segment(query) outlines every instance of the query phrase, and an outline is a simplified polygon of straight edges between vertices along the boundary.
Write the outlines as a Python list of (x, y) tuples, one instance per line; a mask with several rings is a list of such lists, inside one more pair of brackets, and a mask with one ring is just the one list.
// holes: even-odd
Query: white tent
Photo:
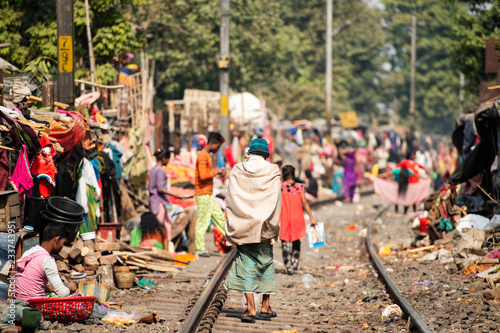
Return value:
[(262, 103), (260, 99), (254, 95), (248, 92), (244, 92), (229, 96), (229, 109), (230, 117), (236, 122), (240, 123), (244, 119), (244, 123), (261, 124), (263, 123), (264, 114), (262, 110)]

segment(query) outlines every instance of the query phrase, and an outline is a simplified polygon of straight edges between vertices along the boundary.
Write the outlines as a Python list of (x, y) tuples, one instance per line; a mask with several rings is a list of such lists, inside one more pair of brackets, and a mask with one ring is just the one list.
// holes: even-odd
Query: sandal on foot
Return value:
[(270, 306), (269, 308), (270, 312), (259, 312), (259, 316), (263, 317), (264, 318), (273, 318), (277, 317), (277, 313), (272, 310)]
[(240, 316), (241, 322), (250, 323), (255, 323), (255, 320), (256, 316), (245, 315), (245, 313), (247, 313), (246, 309)]

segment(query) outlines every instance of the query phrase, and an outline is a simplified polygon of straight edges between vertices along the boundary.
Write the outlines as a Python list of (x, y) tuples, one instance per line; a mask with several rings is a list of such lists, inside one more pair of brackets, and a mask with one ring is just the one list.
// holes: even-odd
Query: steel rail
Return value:
[(410, 319), (410, 327), (416, 329), (422, 333), (431, 333), (431, 331), (415, 310), (404, 297), (389, 276), (381, 263), (373, 246), (371, 238), (372, 222), (379, 217), (389, 206), (384, 206), (378, 211), (376, 215), (369, 223), (367, 231), (366, 246), (373, 264), (379, 274), (379, 276), (386, 286), (390, 295), (391, 295), (397, 304), (401, 307), (403, 311)]
[(196, 302), (183, 324), (179, 332), (182, 333), (191, 333), (195, 332), (212, 301), (218, 289), (224, 280), (236, 255), (236, 248), (233, 248), (218, 266), (213, 276)]

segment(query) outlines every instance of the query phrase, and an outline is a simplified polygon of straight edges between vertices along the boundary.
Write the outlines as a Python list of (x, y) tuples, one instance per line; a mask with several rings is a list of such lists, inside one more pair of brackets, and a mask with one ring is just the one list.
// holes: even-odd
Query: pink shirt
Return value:
[(55, 261), (43, 247), (39, 246), (35, 247), (27, 251), (16, 264), (15, 289), (15, 298), (27, 302), (32, 298), (46, 298), (45, 287), (49, 281), (58, 297), (63, 297), (68, 296), (70, 292), (68, 288), (64, 286), (59, 276)]

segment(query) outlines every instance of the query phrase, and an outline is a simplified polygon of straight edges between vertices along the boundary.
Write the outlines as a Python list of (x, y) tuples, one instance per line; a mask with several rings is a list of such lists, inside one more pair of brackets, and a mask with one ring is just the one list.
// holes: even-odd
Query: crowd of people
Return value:
[[(332, 197), (341, 198), (348, 203), (357, 202), (361, 191), (368, 186), (375, 186), (377, 193), (396, 205), (396, 213), (398, 203), (405, 207), (404, 212), (408, 211), (407, 200), (401, 200), (406, 197), (419, 197), (418, 201), (410, 203), (410, 207), (423, 200), (420, 196), (423, 187), (438, 189), (443, 185), (456, 168), (459, 159), (457, 151), (447, 139), (434, 139), (430, 136), (410, 135), (408, 131), (399, 134), (393, 130), (374, 132), (351, 131), (352, 136), (339, 138), (330, 143), (324, 138), (320, 138), (318, 131), (299, 129), (292, 134), (286, 133), (283, 146), (294, 152), (298, 160), (298, 181), (306, 184), (306, 200), (312, 204), (320, 198)], [(380, 182), (383, 178), (388, 182)]]
[[(411, 192), (430, 185), (430, 179), (436, 186), (453, 170), (449, 169), (452, 154), (443, 144), (438, 151), (430, 145), (428, 150), (411, 149), (404, 160), (397, 161), (402, 151), (393, 147), (389, 138), (385, 136), (379, 146), (370, 148), (363, 144), (335, 147), (329, 157), (320, 152), (319, 146), (311, 150), (319, 154), (319, 159), (302, 157), (299, 171), (293, 165), (284, 165), (283, 160), (279, 158), (272, 159), (268, 141), (259, 137), (253, 138), (239, 163), (233, 164), (229, 174), (224, 167), (212, 166), (212, 161), (225, 141), (221, 134), (212, 131), (196, 158), (193, 195), (182, 196), (172, 189), (167, 172), (171, 151), (160, 150), (155, 153), (156, 164), (149, 172), (149, 210), (125, 224), (131, 235), (130, 246), (154, 247), (172, 252), (185, 251), (201, 257), (209, 257), (205, 242), (206, 233), (211, 227), (218, 250), (225, 253), (235, 245), (237, 253), (226, 282), (226, 288), (244, 292), (247, 300), (247, 310), (240, 316), (243, 321), (252, 322), (257, 319), (277, 317), (270, 305), (270, 295), (276, 291), (276, 283), (273, 253), (273, 244), (281, 240), (282, 254), (286, 274), (295, 274), (298, 270), (301, 244), (299, 240), (306, 235), (306, 214), (312, 227), (317, 225), (310, 208), (309, 204), (317, 201), (321, 187), (327, 185), (336, 195), (343, 195), (346, 202), (354, 202), (359, 187), (366, 184), (366, 179), (373, 181), (376, 191), (394, 204), (397, 213), (399, 204), (403, 205), (406, 214), (411, 204), (416, 211), (416, 196)], [(50, 255), (58, 252), (63, 244), (65, 232), (50, 224), (45, 230), (44, 242), (38, 247), (24, 254), (17, 267), (16, 288), (19, 301), (25, 301), (29, 298), (45, 294), (44, 286), (50, 282), (55, 293), (61, 297), (75, 291), (75, 286), (71, 284), (63, 285)], [(227, 192), (223, 196), (214, 194), (214, 182), (216, 178), (226, 179), (220, 183), (227, 185)], [(195, 197), (195, 205), (182, 207), (171, 204), (171, 199), (186, 200)], [(260, 293), (264, 295), (260, 312), (256, 311), (253, 293)], [(325, 162), (328, 158), (334, 162), (329, 165)], [(419, 188), (412, 186), (421, 183)], [(320, 140), (314, 140), (316, 146)]]

